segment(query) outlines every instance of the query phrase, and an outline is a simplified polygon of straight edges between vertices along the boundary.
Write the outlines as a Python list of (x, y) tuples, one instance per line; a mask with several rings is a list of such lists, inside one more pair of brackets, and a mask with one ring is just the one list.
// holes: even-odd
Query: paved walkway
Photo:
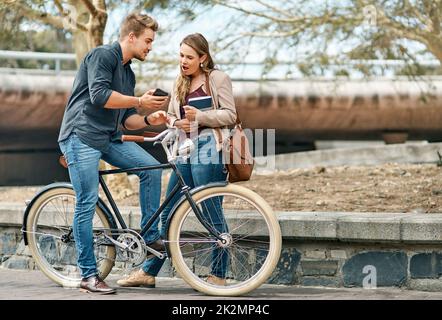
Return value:
[[(247, 295), (242, 297), (229, 298), (225, 297), (212, 297), (196, 292), (180, 279), (161, 278), (157, 279), (157, 288), (153, 289), (143, 288), (118, 288), (117, 295), (99, 295), (82, 293), (77, 289), (65, 289), (56, 285), (39, 271), (20, 271), (0, 268), (0, 300), (123, 300), (224, 300), (242, 300), (246, 301), (257, 300), (382, 300), (412, 300), (433, 299), (442, 300), (442, 292), (428, 292), (405, 290), (394, 288), (365, 289), (359, 288), (327, 288), (292, 286), (264, 285)], [(106, 280), (109, 285), (116, 287), (117, 276), (111, 276)]]

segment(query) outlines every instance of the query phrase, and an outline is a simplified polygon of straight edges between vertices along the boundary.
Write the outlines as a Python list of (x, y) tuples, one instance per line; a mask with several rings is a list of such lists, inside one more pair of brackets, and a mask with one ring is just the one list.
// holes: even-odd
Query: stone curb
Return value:
[[(421, 213), (374, 213), (342, 212), (276, 212), (280, 223), (283, 239), (288, 240), (335, 240), (349, 242), (376, 242), (419, 243), (434, 243), (442, 241), (442, 213), (425, 214)], [(1, 203), (0, 208), (0, 225), (7, 226), (18, 226), (22, 224), (25, 205), (17, 203)], [(140, 209), (136, 207), (124, 207), (120, 209), (125, 220), (130, 228), (138, 229), (140, 224)]]

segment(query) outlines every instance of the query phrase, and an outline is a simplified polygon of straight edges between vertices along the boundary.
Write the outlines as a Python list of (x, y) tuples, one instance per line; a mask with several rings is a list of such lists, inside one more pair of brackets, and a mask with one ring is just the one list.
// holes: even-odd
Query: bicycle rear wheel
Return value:
[[(215, 187), (201, 190), (192, 196), (198, 206), (203, 213), (203, 218), (207, 223), (220, 232), (226, 243), (222, 243), (210, 234), (197, 218), (188, 201), (184, 202), (175, 212), (169, 227), (169, 246), (174, 267), (184, 280), (195, 289), (210, 295), (237, 296), (252, 291), (266, 281), (273, 271), (279, 259), (281, 248), (281, 233), (278, 221), (271, 208), (258, 194), (241, 186), (229, 184), (223, 187)], [(213, 275), (225, 282), (216, 284), (207, 280)]]
[[(76, 262), (77, 258), (74, 239), (72, 231), (72, 225), (76, 200), (73, 189), (66, 187), (56, 187), (46, 191), (37, 198), (30, 209), (26, 223), (28, 242), (31, 253), (36, 263), (41, 271), (52, 280), (58, 284), (67, 287), (78, 287), (81, 279), (80, 272)], [(105, 213), (96, 205), (96, 213), (93, 220), (94, 240), (94, 249), (99, 275), (103, 280), (108, 275), (114, 265), (116, 253), (114, 246), (109, 244), (104, 237), (103, 234), (111, 235), (110, 229), (111, 225)]]

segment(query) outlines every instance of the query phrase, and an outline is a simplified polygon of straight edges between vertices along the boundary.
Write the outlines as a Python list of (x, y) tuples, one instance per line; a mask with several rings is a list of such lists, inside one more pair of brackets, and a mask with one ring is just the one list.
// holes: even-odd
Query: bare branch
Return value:
[(280, 18), (257, 12), (253, 11), (247, 10), (243, 8), (229, 4), (227, 2), (216, 0), (212, 1), (216, 4), (239, 11), (247, 15), (251, 15), (263, 18), (279, 23), (294, 23), (303, 21), (307, 18), (303, 17), (296, 17), (288, 19)]
[(59, 0), (54, 0), (54, 3), (58, 10), (62, 16), (65, 16), (65, 13), (63, 8)]
[(73, 22), (74, 26), (80, 30), (85, 31), (85, 32), (88, 31), (87, 27), (83, 24), (79, 22), (76, 20), (74, 21)]
[(221, 51), (226, 50), (228, 48), (236, 42), (242, 39), (244, 35), (240, 35), (233, 38), (233, 39), (226, 44), (218, 50)]
[(88, 0), (81, 0), (92, 16), (95, 17), (98, 13), (98, 12), (95, 6)]
[(431, 31), (433, 29), (429, 19), (421, 14), (418, 9), (409, 2), (409, 0), (404, 0), (404, 5), (408, 10), (412, 11), (416, 18), (426, 27), (428, 31)]
[(34, 19), (44, 23), (47, 24), (54, 26), (55, 28), (62, 29), (64, 28), (62, 18), (51, 15), (44, 12), (40, 12), (18, 2), (15, 2), (11, 4), (16, 7), (23, 13), (23, 15), (32, 20)]
[(297, 28), (287, 32), (272, 32), (268, 33), (256, 32), (249, 32), (241, 33), (242, 36), (250, 37), (269, 38), (281, 38), (293, 36), (303, 31), (303, 28)]
[(381, 8), (376, 8), (379, 15), (378, 20), (382, 25), (384, 27), (388, 28), (395, 36), (417, 41), (427, 45), (428, 44), (427, 35), (424, 31), (418, 30), (417, 28), (411, 29), (389, 18)]
[(289, 18), (292, 18), (293, 16), (289, 14), (285, 11), (271, 5), (261, 0), (256, 0), (256, 2), (260, 3), (260, 4), (269, 9), (280, 14)]
[[(66, 18), (66, 14), (64, 14), (64, 17), (60, 17), (54, 16), (45, 12), (41, 12), (19, 2), (10, 3), (19, 10), (26, 17), (31, 20), (37, 20), (45, 24), (50, 25), (58, 29), (66, 29), (63, 22)], [(74, 26), (79, 29), (83, 31), (87, 31), (87, 28), (82, 24), (74, 20)], [(67, 27), (68, 31), (72, 31), (72, 27), (68, 29)], [(57, 5), (58, 1), (54, 1)]]
[(101, 10), (106, 11), (106, 4), (105, 0), (94, 0), (93, 2), (95, 6), (98, 9), (96, 10)]

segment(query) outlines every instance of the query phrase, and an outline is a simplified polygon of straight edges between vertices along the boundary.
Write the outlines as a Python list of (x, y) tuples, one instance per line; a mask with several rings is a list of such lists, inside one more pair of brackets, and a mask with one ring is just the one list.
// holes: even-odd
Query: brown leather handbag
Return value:
[(250, 152), (248, 139), (243, 130), (239, 119), (239, 115), (237, 113), (237, 118), (235, 126), (231, 131), (229, 138), (223, 145), (223, 151), (225, 163), (228, 173), (228, 181), (232, 183), (237, 182), (250, 180), (255, 162), (251, 153)]
[[(242, 128), (242, 124), (237, 113), (237, 117), (235, 126), (231, 131), (227, 140), (223, 142), (220, 128), (216, 128), (219, 135), (219, 142), (222, 143), (222, 149), (224, 162), (228, 172), (228, 181), (231, 183), (250, 180), (255, 162), (249, 148), (249, 141)], [(207, 92), (211, 97), (211, 92), (209, 82), (209, 75), (206, 73), (206, 86)]]

